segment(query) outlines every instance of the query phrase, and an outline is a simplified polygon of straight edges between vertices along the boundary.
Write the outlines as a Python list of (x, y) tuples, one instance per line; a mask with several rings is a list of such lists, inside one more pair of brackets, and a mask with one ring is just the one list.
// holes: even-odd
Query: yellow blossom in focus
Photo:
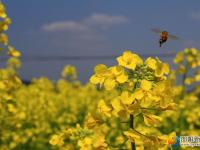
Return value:
[(144, 97), (144, 93), (143, 90), (139, 89), (135, 90), (135, 92), (133, 94), (134, 98), (138, 100), (140, 100)]
[(154, 70), (156, 70), (156, 62), (157, 64), (156, 60), (150, 57), (148, 57), (145, 62), (145, 65), (146, 63), (148, 67)]
[(124, 69), (125, 68), (123, 68), (120, 66), (114, 66), (116, 67), (111, 67), (111, 71), (116, 79), (117, 82), (122, 83), (126, 82), (128, 80), (128, 76)]
[(115, 80), (111, 78), (107, 78), (104, 83), (104, 86), (106, 90), (111, 90), (115, 88), (116, 84)]
[(120, 97), (122, 103), (128, 105), (132, 104), (134, 100), (133, 94), (132, 96), (128, 91), (124, 91), (124, 93), (123, 91)]
[(119, 65), (124, 67), (130, 69), (134, 70), (135, 69), (137, 65), (141, 65), (143, 62), (141, 58), (137, 55), (135, 54), (130, 51), (126, 51), (121, 55), (123, 56), (118, 57), (117, 60)]
[(141, 86), (140, 86), (143, 90), (148, 91), (152, 88), (152, 82), (146, 80), (142, 80), (141, 82)]
[(110, 90), (114, 89), (117, 84), (119, 83), (123, 83), (127, 81), (128, 80), (128, 76), (124, 69), (125, 68), (123, 68), (120, 66), (113, 66), (115, 67), (110, 67), (109, 70), (110, 74), (106, 77), (104, 84), (104, 86), (106, 90)]
[(104, 65), (100, 64), (96, 66), (94, 70), (95, 72), (95, 74), (90, 78), (90, 82), (94, 84), (100, 84), (100, 86), (103, 85), (104, 85), (104, 86), (106, 90), (110, 90), (114, 89), (117, 84), (120, 84), (126, 82), (128, 80), (128, 76), (123, 67), (119, 66), (116, 66), (108, 68)]
[(169, 65), (167, 63), (163, 63), (159, 58), (154, 59), (150, 57), (146, 59), (145, 63), (150, 69), (154, 70), (154, 73), (156, 77), (162, 78), (163, 76), (168, 74), (170, 70)]
[(118, 116), (118, 114), (123, 108), (123, 107), (119, 98), (116, 98), (112, 100), (111, 104), (113, 108), (113, 109), (112, 113), (116, 116)]
[(140, 88), (136, 90), (135, 91), (133, 94), (134, 99), (141, 100), (148, 92), (148, 90), (149, 92), (152, 87), (152, 83), (151, 82), (146, 80), (142, 80), (141, 83)]
[(95, 74), (91, 76), (90, 81), (90, 82), (94, 84), (98, 84), (102, 85), (107, 75), (109, 74), (107, 66), (102, 64), (99, 64), (95, 67), (94, 72)]
[(156, 67), (155, 74), (156, 77), (162, 77), (164, 75), (169, 73), (170, 69), (169, 70), (169, 65), (160, 61), (161, 60), (157, 59)]

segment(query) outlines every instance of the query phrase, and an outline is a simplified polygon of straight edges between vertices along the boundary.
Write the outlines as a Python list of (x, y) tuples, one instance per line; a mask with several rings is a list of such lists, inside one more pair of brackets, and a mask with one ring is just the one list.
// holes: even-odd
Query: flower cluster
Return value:
[[(175, 71), (170, 70), (169, 65), (163, 62), (158, 58), (152, 58), (142, 59), (136, 54), (130, 51), (125, 51), (122, 55), (118, 57), (116, 66), (108, 67), (104, 64), (100, 64), (95, 67), (94, 72), (90, 79), (91, 83), (87, 83), (83, 85), (77, 79), (76, 68), (70, 65), (66, 66), (61, 73), (61, 78), (57, 81), (52, 81), (45, 77), (32, 79), (31, 83), (28, 85), (23, 84), (18, 74), (18, 70), (21, 65), (20, 59), (21, 53), (10, 45), (8, 36), (5, 32), (9, 27), (11, 20), (7, 15), (5, 7), (0, 0), (0, 35), (1, 51), (5, 49), (8, 55), (7, 66), (0, 68), (0, 150), (20, 150), (24, 149), (45, 150), (72, 150), (76, 149), (87, 150), (135, 149), (140, 150), (167, 150), (175, 144), (176, 140), (176, 135), (200, 135), (200, 115), (199, 110), (200, 88), (197, 82), (200, 80), (200, 52), (194, 48), (186, 49), (178, 53), (174, 60), (178, 67)], [(179, 79), (181, 75), (182, 81), (179, 86)]]
[[(163, 119), (158, 116), (151, 113), (156, 111), (175, 110), (176, 106), (172, 99), (173, 93), (169, 90), (171, 85), (169, 80), (167, 82), (167, 76), (170, 70), (168, 64), (162, 62), (159, 58), (154, 58), (149, 57), (145, 61), (136, 54), (129, 51), (125, 51), (122, 55), (117, 58), (118, 65), (116, 66), (108, 67), (102, 64), (96, 66), (94, 70), (95, 74), (89, 80), (94, 84), (98, 84), (102, 87), (105, 87), (105, 90), (111, 90), (115, 89), (118, 91), (118, 95), (111, 100), (103, 99), (99, 101), (98, 106), (98, 110), (101, 115), (108, 117), (118, 117), (122, 119), (127, 119), (131, 116), (134, 120), (142, 118), (143, 122), (147, 127), (149, 126), (158, 127)], [(132, 135), (139, 132), (134, 129), (133, 123), (133, 119), (130, 119), (132, 125), (130, 131), (125, 131), (125, 135), (129, 138), (130, 142), (135, 143), (129, 135)], [(156, 142), (150, 138), (148, 138), (152, 143)], [(135, 123), (136, 128), (139, 124)], [(146, 136), (140, 133), (137, 136), (141, 135)], [(172, 94), (169, 96), (170, 92)], [(140, 121), (140, 126), (142, 123)], [(138, 145), (136, 141), (137, 147)], [(145, 145), (145, 143), (142, 144)]]
[[(188, 85), (193, 84), (191, 83), (199, 82), (200, 80), (200, 70), (197, 69), (200, 67), (200, 53), (197, 49), (193, 48), (187, 48), (177, 54), (174, 60), (174, 63), (178, 65), (178, 72), (179, 74), (183, 74), (188, 77), (186, 78), (185, 76), (183, 82)], [(196, 73), (192, 76), (189, 74), (189, 77), (188, 74), (190, 71), (191, 73), (191, 70), (195, 70)]]

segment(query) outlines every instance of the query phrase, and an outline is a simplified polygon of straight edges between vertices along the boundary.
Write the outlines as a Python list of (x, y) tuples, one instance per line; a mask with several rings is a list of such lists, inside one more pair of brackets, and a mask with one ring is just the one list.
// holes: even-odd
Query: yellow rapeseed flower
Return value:
[(104, 86), (106, 90), (111, 90), (115, 88), (116, 84), (116, 82), (114, 78), (107, 78), (106, 80), (105, 78)]
[(156, 67), (155, 74), (156, 77), (163, 77), (164, 75), (169, 73), (170, 69), (169, 70), (169, 65), (160, 61), (161, 60), (157, 59)]
[(51, 145), (59, 145), (59, 143), (62, 143), (62, 139), (60, 135), (56, 135), (56, 134), (52, 136), (49, 142)]
[(150, 68), (154, 70), (156, 69), (156, 60), (150, 57), (148, 57), (145, 62), (146, 65)]
[(160, 125), (161, 121), (162, 121), (162, 118), (161, 117), (149, 114), (143, 114), (145, 124), (148, 126), (156, 126)]
[(189, 77), (187, 77), (184, 82), (185, 84), (190, 85), (195, 82), (195, 78)]
[(76, 79), (77, 77), (77, 72), (75, 67), (70, 65), (66, 65), (68, 66), (65, 66), (61, 74), (62, 77), (64, 78), (71, 77), (72, 79)]
[(21, 55), (21, 53), (13, 47), (12, 46), (8, 46), (8, 55), (14, 57), (20, 57)]
[(116, 67), (111, 67), (111, 71), (114, 75), (116, 79), (117, 82), (122, 83), (126, 82), (128, 80), (128, 76), (123, 67), (119, 66), (114, 66)]
[(111, 117), (111, 111), (112, 109), (108, 106), (106, 104), (104, 101), (104, 100), (101, 99), (98, 104), (98, 109), (100, 113), (108, 117)]
[(129, 91), (126, 91), (122, 92), (122, 93), (120, 97), (122, 103), (128, 105), (133, 104), (131, 103), (135, 100), (134, 99), (133, 95), (128, 92)]
[(116, 98), (112, 100), (111, 104), (113, 108), (114, 108), (113, 113), (115, 116), (118, 116), (118, 112), (122, 110), (123, 108), (123, 107), (121, 103), (120, 98)]
[(104, 136), (106, 135), (98, 134), (93, 138), (93, 145), (94, 149), (97, 149), (102, 150), (107, 148), (107, 143), (106, 145), (105, 137)]
[(109, 72), (107, 66), (102, 64), (98, 64), (95, 68), (94, 70), (95, 74), (91, 76), (90, 81), (90, 82), (94, 84), (98, 84), (102, 85), (105, 80), (105, 79), (109, 74)]
[(9, 44), (8, 43), (8, 37), (5, 33), (1, 33), (0, 36), (0, 42), (5, 45)]
[(6, 18), (7, 16), (6, 12), (4, 11), (6, 11), (4, 6), (0, 1), (0, 17), (2, 18)]
[(100, 64), (96, 66), (94, 70), (95, 72), (95, 74), (90, 78), (90, 82), (94, 84), (100, 84), (101, 87), (103, 84), (106, 90), (110, 90), (114, 89), (117, 84), (123, 83), (127, 81), (128, 80), (128, 76), (123, 67), (119, 66), (116, 66), (108, 68), (104, 65)]
[(0, 90), (3, 90), (7, 87), (4, 81), (0, 81)]
[(7, 31), (9, 26), (11, 23), (11, 19), (10, 18), (6, 18), (1, 22), (0, 23), (0, 31)]
[(174, 63), (177, 64), (182, 62), (184, 57), (184, 53), (182, 52), (178, 52), (180, 53), (177, 53), (176, 57), (174, 59)]
[(134, 70), (135, 69), (137, 65), (141, 65), (143, 62), (141, 58), (136, 54), (135, 54), (130, 51), (126, 51), (121, 55), (123, 56), (118, 57), (117, 60), (119, 65), (124, 67), (130, 69)]
[(134, 98), (135, 99), (140, 100), (144, 97), (144, 93), (142, 89), (136, 89), (133, 94)]
[(89, 137), (85, 137), (85, 138), (78, 141), (78, 145), (80, 148), (80, 150), (91, 150), (92, 143), (92, 139)]
[(196, 81), (200, 81), (200, 70), (198, 70), (195, 75), (195, 79)]
[(143, 90), (148, 91), (152, 88), (152, 82), (146, 80), (142, 80), (141, 82), (141, 86), (140, 86)]

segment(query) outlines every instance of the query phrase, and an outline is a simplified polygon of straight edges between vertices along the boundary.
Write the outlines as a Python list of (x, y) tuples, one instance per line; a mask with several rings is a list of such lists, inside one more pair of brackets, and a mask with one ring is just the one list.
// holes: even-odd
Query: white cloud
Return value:
[(85, 19), (85, 22), (90, 25), (106, 26), (112, 26), (118, 24), (123, 24), (129, 22), (128, 18), (124, 16), (120, 15), (116, 16), (104, 14), (99, 14), (95, 13), (93, 14), (89, 17)]
[(128, 18), (124, 16), (120, 15), (115, 16), (113, 15), (101, 14), (95, 13), (90, 16), (83, 19), (84, 20), (76, 21), (67, 20), (65, 21), (58, 21), (50, 23), (45, 24), (41, 27), (43, 31), (50, 32), (61, 32), (65, 31), (70, 32), (82, 32), (91, 32), (93, 27), (100, 28), (102, 27), (105, 28), (111, 27), (115, 25), (122, 24), (129, 22)]
[(193, 19), (200, 20), (200, 11), (198, 12), (194, 12), (190, 13), (190, 17)]
[(49, 32), (67, 31), (74, 32), (74, 31), (77, 32), (84, 32), (89, 30), (86, 26), (80, 23), (72, 21), (58, 21), (56, 22), (55, 22), (43, 25), (42, 28), (42, 30)]
[(103, 49), (107, 50), (110, 45), (109, 41), (108, 40), (104, 34), (106, 32), (102, 32), (102, 29), (107, 29), (112, 27), (116, 25), (120, 25), (128, 22), (130, 20), (124, 16), (120, 15), (116, 15), (116, 16), (112, 15), (100, 14), (95, 13), (82, 19), (78, 21), (69, 20), (50, 22), (52, 23), (47, 23), (42, 26), (41, 29), (45, 34), (46, 36), (46, 33), (52, 33), (55, 35), (50, 37), (51, 43), (53, 45), (57, 48), (60, 49), (66, 49), (75, 51), (79, 51), (83, 50), (83, 54), (90, 51), (90, 52), (95, 49), (99, 51), (100, 53)]

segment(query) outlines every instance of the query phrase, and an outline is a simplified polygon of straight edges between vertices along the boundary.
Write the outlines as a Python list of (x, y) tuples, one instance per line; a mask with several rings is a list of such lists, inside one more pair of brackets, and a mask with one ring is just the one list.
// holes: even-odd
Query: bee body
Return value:
[(166, 42), (168, 38), (168, 32), (166, 31), (164, 31), (160, 33), (160, 40), (159, 41), (160, 46), (161, 48), (162, 44)]
[(170, 37), (170, 39), (174, 39), (175, 40), (179, 38), (175, 37), (177, 36), (171, 35), (166, 31), (161, 30), (156, 28), (152, 29), (153, 32), (161, 34), (160, 35), (159, 44), (160, 48), (164, 42), (165, 43)]

